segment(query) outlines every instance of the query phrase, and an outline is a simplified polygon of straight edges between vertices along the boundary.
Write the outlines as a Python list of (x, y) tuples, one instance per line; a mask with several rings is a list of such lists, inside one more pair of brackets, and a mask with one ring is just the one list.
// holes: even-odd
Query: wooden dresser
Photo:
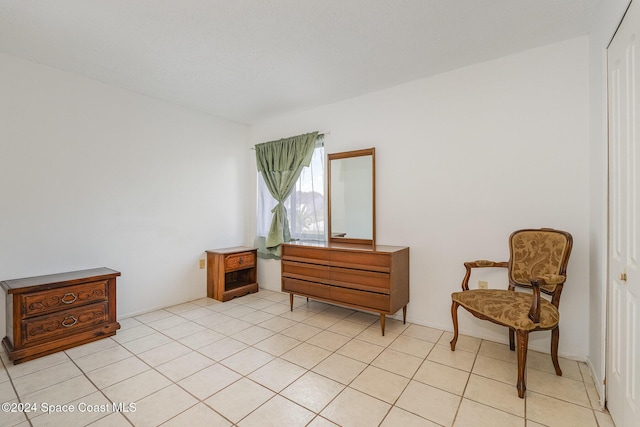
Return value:
[(409, 301), (409, 248), (394, 246), (373, 246), (320, 242), (316, 243), (302, 242), (294, 242), (281, 245), (282, 283), (282, 291), (290, 293), (290, 304), (293, 311), (293, 296), (298, 295), (380, 314), (382, 336), (385, 330), (385, 315), (392, 315), (403, 308), (403, 319), (406, 323), (406, 307)]
[(20, 279), (1, 281), (0, 285), (6, 293), (7, 323), (7, 334), (2, 343), (11, 360), (16, 364), (72, 347), (114, 335), (120, 326), (116, 319), (116, 278), (121, 273), (107, 268), (97, 268), (86, 270)]
[(229, 248), (207, 250), (207, 296), (223, 302), (242, 295), (249, 293), (257, 292), (259, 288), (257, 281), (257, 249), (248, 247), (233, 247)]

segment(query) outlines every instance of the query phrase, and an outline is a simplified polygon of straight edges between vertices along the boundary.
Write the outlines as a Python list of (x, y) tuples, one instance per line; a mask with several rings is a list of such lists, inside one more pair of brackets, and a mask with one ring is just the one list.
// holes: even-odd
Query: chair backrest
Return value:
[[(531, 286), (530, 279), (547, 275), (566, 275), (566, 270), (573, 243), (572, 236), (567, 232), (546, 228), (540, 229), (526, 229), (513, 232), (509, 238), (510, 256), (508, 267), (509, 283), (516, 286)], [(546, 290), (554, 292), (555, 285)]]

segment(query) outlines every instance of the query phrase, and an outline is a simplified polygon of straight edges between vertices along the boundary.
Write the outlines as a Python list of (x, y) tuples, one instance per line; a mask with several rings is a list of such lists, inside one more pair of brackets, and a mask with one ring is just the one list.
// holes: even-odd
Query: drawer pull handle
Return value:
[(239, 259), (239, 263), (241, 266), (244, 262), (244, 260), (241, 256)]
[[(68, 328), (73, 326), (77, 323), (78, 319), (73, 316), (67, 316), (61, 323), (63, 327), (64, 327)], [(70, 323), (66, 323), (66, 322), (71, 319), (73, 321)]]
[[(70, 292), (72, 293), (67, 293), (62, 297), (61, 301), (66, 304), (70, 304), (76, 301), (77, 300), (77, 296), (74, 293)], [(68, 299), (68, 297), (71, 297), (71, 299)]]

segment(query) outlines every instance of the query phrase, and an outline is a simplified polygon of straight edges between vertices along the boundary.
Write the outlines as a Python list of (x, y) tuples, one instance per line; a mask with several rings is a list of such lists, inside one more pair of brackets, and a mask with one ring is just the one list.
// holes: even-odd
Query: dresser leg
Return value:
[(293, 311), (293, 303), (294, 297), (293, 293), (291, 293), (289, 294), (290, 304), (290, 311)]
[(380, 314), (380, 320), (382, 335), (383, 337), (385, 334), (385, 314)]

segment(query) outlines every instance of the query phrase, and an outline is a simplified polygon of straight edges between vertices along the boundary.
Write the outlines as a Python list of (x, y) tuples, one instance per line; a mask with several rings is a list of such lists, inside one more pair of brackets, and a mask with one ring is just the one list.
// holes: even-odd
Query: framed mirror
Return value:
[(375, 245), (375, 148), (370, 148), (340, 153), (328, 154), (327, 170), (328, 184), (328, 238), (330, 242), (338, 242)]

